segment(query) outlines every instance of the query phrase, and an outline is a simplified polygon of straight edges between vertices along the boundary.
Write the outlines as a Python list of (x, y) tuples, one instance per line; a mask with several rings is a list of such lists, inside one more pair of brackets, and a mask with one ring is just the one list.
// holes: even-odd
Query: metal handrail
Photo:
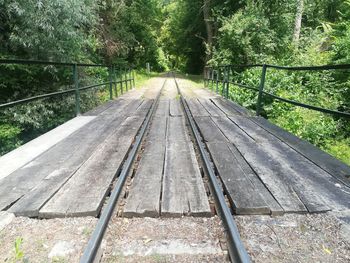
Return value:
[(81, 63), (77, 63), (69, 62), (71, 63), (65, 62), (46, 61), (36, 60), (32, 60), (12, 59), (0, 59), (0, 64), (17, 64), (36, 65), (47, 65), (66, 66), (71, 66), (78, 65), (76, 66), (95, 67), (109, 67), (108, 65), (100, 64)]
[[(226, 89), (226, 97), (228, 97), (229, 85), (230, 84), (240, 87), (256, 91), (258, 91), (258, 98), (256, 104), (256, 115), (259, 116), (262, 108), (262, 100), (264, 95), (272, 98), (278, 100), (297, 106), (321, 112), (334, 115), (339, 117), (350, 118), (350, 113), (333, 110), (320, 107), (280, 97), (274, 94), (265, 91), (265, 82), (267, 70), (269, 68), (280, 70), (297, 71), (307, 71), (340, 70), (338, 69), (346, 70), (350, 69), (350, 64), (329, 65), (315, 66), (282, 66), (266, 64), (250, 64), (246, 65), (223, 65), (216, 67), (205, 67), (204, 77), (205, 85), (209, 84), (210, 80), (212, 85), (212, 89), (214, 89), (214, 81), (216, 84), (216, 90), (218, 93), (218, 87), (219, 83), (223, 83), (223, 93)], [(230, 81), (229, 76), (230, 69), (235, 68), (253, 68), (255, 67), (262, 67), (261, 79), (258, 88), (243, 84)], [(223, 78), (219, 78), (222, 76), (221, 72), (223, 72)]]
[[(115, 85), (114, 89), (117, 97), (118, 93), (117, 84), (120, 84), (121, 93), (123, 93), (123, 83), (125, 83), (125, 87), (127, 92), (128, 86), (135, 88), (135, 77), (134, 73), (131, 69), (117, 70), (122, 73), (120, 75), (120, 80), (116, 80), (116, 69), (115, 65), (94, 64), (84, 63), (73, 63), (59, 62), (49, 61), (31, 60), (9, 59), (0, 59), (0, 64), (14, 64), (37, 65), (46, 65), (63, 66), (67, 66), (72, 67), (73, 71), (73, 81), (74, 89), (70, 89), (62, 91), (55, 92), (43, 94), (27, 98), (0, 104), (0, 109), (7, 108), (26, 103), (33, 101), (52, 97), (71, 93), (75, 93), (75, 99), (76, 115), (80, 115), (80, 91), (94, 88), (102, 86), (109, 85), (110, 99), (113, 99), (113, 85)], [(109, 80), (108, 82), (100, 83), (86, 86), (82, 87), (79, 87), (78, 67), (104, 67), (108, 68)]]

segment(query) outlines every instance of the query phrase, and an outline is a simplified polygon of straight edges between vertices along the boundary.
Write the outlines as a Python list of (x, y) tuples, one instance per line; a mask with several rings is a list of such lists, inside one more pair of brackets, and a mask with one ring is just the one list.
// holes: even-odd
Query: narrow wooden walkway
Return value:
[[(197, 93), (187, 86), (179, 84), (197, 126), (233, 209), (236, 214), (318, 213), (333, 210), (341, 211), (350, 209), (350, 167), (315, 147), (262, 118), (251, 116), (246, 109), (213, 94), (203, 95), (206, 91), (199, 89)], [(131, 92), (114, 101), (109, 102), (59, 127), (45, 135), (0, 158), (0, 210), (7, 210), (18, 215), (47, 218), (74, 216), (98, 216), (109, 192), (141, 126), (149, 110), (160, 87), (154, 87), (142, 92), (138, 91)], [(179, 99), (174, 81), (169, 77), (153, 117), (134, 171), (124, 210), (124, 216), (177, 216), (189, 215), (198, 216), (211, 216), (208, 196), (190, 135), (183, 109)]]

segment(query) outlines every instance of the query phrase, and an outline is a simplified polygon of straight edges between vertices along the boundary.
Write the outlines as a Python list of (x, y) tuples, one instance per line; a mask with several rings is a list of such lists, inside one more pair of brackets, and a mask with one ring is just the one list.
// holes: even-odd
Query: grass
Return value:
[(151, 78), (156, 77), (160, 75), (160, 73), (154, 72), (147, 73), (145, 70), (137, 70), (135, 73), (135, 84), (136, 88), (138, 88), (142, 87), (145, 83), (146, 82)]

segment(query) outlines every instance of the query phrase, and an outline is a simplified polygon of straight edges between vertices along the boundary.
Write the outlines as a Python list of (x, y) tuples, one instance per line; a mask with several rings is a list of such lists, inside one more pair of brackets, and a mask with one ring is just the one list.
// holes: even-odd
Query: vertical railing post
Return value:
[(135, 81), (135, 70), (132, 70), (132, 73), (133, 85), (134, 90), (136, 88)]
[(112, 100), (113, 98), (113, 78), (112, 73), (113, 75), (112, 70), (113, 72), (112, 66), (110, 66), (108, 67), (109, 77), (109, 99)]
[(125, 67), (124, 75), (126, 88), (126, 93), (128, 90), (128, 81), (127, 70)]
[(266, 64), (264, 64), (262, 70), (261, 78), (259, 88), (259, 92), (257, 101), (256, 110), (256, 116), (259, 116), (261, 112), (262, 105), (263, 91), (264, 90), (267, 67)]
[(226, 87), (226, 96), (227, 100), (229, 96), (229, 89), (230, 75), (230, 69), (231, 71), (230, 67), (227, 68), (227, 72)]
[(120, 70), (118, 71), (120, 78), (120, 84), (121, 90), (121, 94), (123, 94), (123, 74), (122, 70)]
[(226, 91), (225, 93), (226, 87), (226, 69), (227, 71), (226, 65), (223, 69), (223, 78), (222, 83), (223, 81), (223, 86), (221, 92), (221, 96), (223, 96), (224, 98)]
[(78, 68), (77, 64), (74, 64), (73, 67), (73, 77), (74, 81), (75, 95), (75, 106), (76, 116), (79, 116), (80, 114), (80, 96), (79, 85)]
[(218, 68), (216, 74), (216, 93), (218, 93), (219, 80), (220, 68)]
[(211, 82), (211, 90), (214, 90), (214, 72), (215, 74), (214, 69), (213, 67), (211, 73), (212, 73)]
[(130, 86), (131, 89), (133, 89), (132, 76), (132, 71), (130, 67), (128, 71), (129, 71)]
[(118, 91), (118, 82), (117, 84), (118, 80), (118, 77), (116, 72), (116, 68), (117, 67), (113, 66), (113, 70), (114, 82), (115, 85), (114, 86), (116, 97), (117, 97), (119, 96)]

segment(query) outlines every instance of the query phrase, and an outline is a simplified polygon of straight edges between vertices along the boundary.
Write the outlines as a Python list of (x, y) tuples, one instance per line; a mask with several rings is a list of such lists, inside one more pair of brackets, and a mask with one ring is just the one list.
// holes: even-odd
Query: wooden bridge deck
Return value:
[[(247, 110), (233, 103), (212, 94), (205, 96), (190, 94), (187, 88), (179, 84), (200, 132), (233, 209), (238, 214), (255, 214), (312, 213), (333, 210), (348, 210), (350, 206), (350, 167), (315, 147), (260, 117), (252, 117)], [(106, 103), (67, 125), (56, 130), (36, 141), (0, 158), (0, 164), (7, 163), (8, 168), (0, 174), (0, 210), (7, 210), (18, 215), (47, 218), (73, 216), (98, 215), (109, 191), (148, 112), (155, 97), (155, 91), (146, 97), (137, 90), (130, 93), (114, 101)], [(161, 97), (143, 146), (143, 150), (134, 173), (124, 211), (126, 216), (179, 216), (185, 214), (204, 216), (210, 215), (209, 204), (199, 165), (185, 120), (184, 112), (177, 97), (176, 89), (172, 80), (168, 78), (168, 83)], [(46, 146), (36, 150), (44, 141)]]

